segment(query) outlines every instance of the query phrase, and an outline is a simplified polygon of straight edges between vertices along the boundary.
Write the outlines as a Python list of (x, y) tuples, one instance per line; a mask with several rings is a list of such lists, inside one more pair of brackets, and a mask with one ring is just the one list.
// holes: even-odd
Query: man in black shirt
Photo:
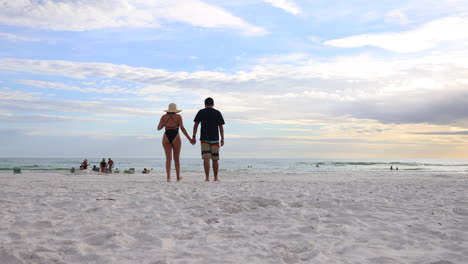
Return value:
[[(218, 176), (218, 170), (219, 166), (218, 162), (219, 158), (219, 147), (224, 145), (224, 130), (223, 126), (225, 123), (221, 112), (213, 108), (214, 104), (214, 100), (211, 98), (205, 98), (205, 108), (200, 110), (197, 114), (194, 120), (195, 123), (193, 129), (192, 144), (195, 144), (198, 126), (201, 122), (201, 135), (200, 137), (202, 157), (204, 161), (204, 168), (206, 179), (209, 182), (210, 162), (211, 158), (213, 165), (214, 181), (219, 181)], [(219, 136), (219, 135), (221, 135), (221, 140)]]

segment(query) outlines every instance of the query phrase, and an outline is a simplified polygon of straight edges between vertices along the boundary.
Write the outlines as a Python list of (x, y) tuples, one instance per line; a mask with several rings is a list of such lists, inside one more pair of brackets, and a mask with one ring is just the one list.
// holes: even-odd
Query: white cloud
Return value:
[(19, 80), (18, 83), (33, 86), (38, 88), (62, 90), (77, 91), (85, 93), (91, 93), (114, 94), (132, 94), (136, 91), (118, 86), (106, 86), (98, 88), (88, 88), (90, 87), (85, 88), (74, 86), (68, 85), (63, 83), (55, 82), (44, 81), (32, 80)]
[(75, 31), (81, 31), (107, 28), (124, 27), (143, 28), (160, 27), (162, 21), (177, 22), (182, 22), (201, 27), (214, 28), (228, 28), (240, 30), (244, 35), (262, 35), (267, 33), (264, 29), (250, 24), (221, 8), (196, 0), (165, 1), (159, 0), (94, 0), (68, 1), (46, 0), (42, 1), (28, 0), (0, 0), (0, 5), (3, 9), (0, 13), (0, 24), (48, 29), (52, 30)]
[(118, 120), (99, 118), (83, 116), (75, 116), (53, 115), (48, 114), (26, 115), (6, 113), (0, 113), (0, 120), (3, 122), (12, 122), (16, 123), (20, 122), (29, 123), (37, 123), (60, 122), (73, 122), (77, 121), (82, 122), (97, 122), (101, 123), (104, 122), (113, 123), (126, 122), (122, 120)]
[(321, 43), (322, 41), (322, 39), (320, 37), (316, 36), (308, 36), (307, 39), (314, 43)]
[(15, 42), (18, 41), (38, 41), (38, 39), (21, 36), (15, 34), (7, 33), (0, 32), (0, 39), (4, 39)]
[(18, 112), (24, 111), (33, 112), (40, 112), (77, 113), (84, 113), (96, 115), (111, 116), (157, 116), (162, 112), (152, 106), (151, 107), (135, 103), (123, 102), (125, 103), (119, 103), (92, 101), (66, 100), (57, 100), (41, 97), (40, 95), (33, 93), (28, 93), (6, 88), (0, 89), (0, 107), (3, 111)]
[(373, 46), (396, 52), (404, 53), (411, 52), (417, 52), (427, 50), (433, 48), (442, 43), (447, 42), (464, 42), (468, 41), (468, 17), (464, 16), (453, 16), (436, 20), (425, 24), (416, 29), (407, 31), (376, 34), (369, 34), (359, 35), (326, 41), (324, 44), (326, 45), (344, 48), (353, 48), (367, 46)]
[(297, 15), (300, 13), (300, 10), (294, 0), (264, 0), (265, 2), (269, 3), (273, 6), (284, 10), (292, 14)]
[[(468, 103), (462, 98), (468, 98), (465, 89), (468, 72), (468, 48), (440, 52), (432, 52), (426, 55), (416, 54), (399, 55), (392, 58), (385, 57), (381, 58), (366, 54), (354, 56), (343, 56), (328, 60), (317, 60), (302, 54), (294, 57), (290, 54), (273, 56), (277, 61), (263, 61), (247, 70), (231, 73), (211, 71), (187, 72), (172, 72), (165, 70), (104, 63), (92, 63), (61, 61), (49, 61), (10, 59), (0, 59), (0, 69), (87, 79), (93, 76), (136, 83), (127, 92), (136, 96), (145, 96), (150, 99), (175, 98), (188, 105), (198, 104), (204, 97), (213, 96), (231, 120), (253, 120), (249, 113), (256, 112), (256, 122), (291, 124), (317, 124), (317, 118), (310, 114), (319, 114), (327, 118), (346, 115), (361, 118), (369, 118), (388, 123), (451, 123), (468, 118)], [(107, 106), (91, 102), (79, 104), (67, 102), (75, 108), (89, 108), (102, 113), (103, 106), (108, 113), (114, 111)], [(125, 109), (116, 109), (116, 113), (131, 115), (147, 115), (159, 112), (134, 112), (130, 105)], [(29, 83), (68, 89), (70, 87), (34, 81)], [(284, 111), (292, 106), (301, 118), (292, 120), (290, 112)], [(36, 103), (34, 107), (44, 110), (45, 104)], [(166, 90), (174, 90), (174, 96), (167, 95)], [(74, 108), (64, 108), (69, 112)], [(18, 107), (17, 103), (11, 107)]]
[(280, 55), (273, 55), (266, 57), (257, 58), (256, 61), (259, 63), (263, 64), (268, 63), (268, 64), (295, 63), (301, 62), (310, 57), (308, 54), (304, 53), (290, 53), (292, 54)]
[(68, 128), (60, 128), (60, 127), (51, 130), (49, 127), (34, 127), (32, 128), (20, 129), (24, 135), (31, 136), (61, 137), (65, 136), (68, 137), (88, 137), (94, 139), (101, 140), (99, 141), (106, 140), (110, 140), (116, 137), (136, 137), (139, 135), (131, 134), (133, 135), (127, 134), (122, 134), (116, 135), (113, 131), (109, 130), (101, 129), (93, 129), (84, 131), (67, 129)]
[(31, 92), (25, 92), (14, 90), (10, 88), (5, 87), (1, 87), (3, 88), (0, 88), (0, 103), (3, 101), (11, 101), (15, 100), (28, 101), (33, 101), (37, 99), (35, 96), (36, 96), (36, 94)]
[(402, 25), (406, 25), (410, 23), (410, 21), (401, 9), (395, 9), (388, 12), (385, 17), (385, 21), (389, 23), (394, 23)]
[(231, 14), (222, 8), (207, 4), (201, 1), (195, 0), (184, 0), (182, 1), (174, 1), (173, 4), (168, 5), (166, 4), (157, 6), (159, 15), (165, 19), (172, 21), (176, 21), (183, 22), (197, 26), (211, 28), (233, 28), (241, 30), (246, 35), (263, 35), (267, 33), (264, 29), (250, 24)]
[(360, 15), (359, 19), (360, 23), (364, 24), (371, 23), (374, 21), (375, 21), (380, 18), (380, 14), (376, 12), (370, 11), (371, 12), (366, 12)]

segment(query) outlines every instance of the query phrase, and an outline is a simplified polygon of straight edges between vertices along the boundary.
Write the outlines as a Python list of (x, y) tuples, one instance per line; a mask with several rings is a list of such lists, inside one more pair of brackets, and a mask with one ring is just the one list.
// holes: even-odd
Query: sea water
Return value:
[[(244, 173), (299, 173), (322, 172), (357, 171), (384, 171), (388, 170), (392, 167), (401, 171), (414, 171), (468, 172), (468, 159), (259, 159), (239, 159), (227, 158), (220, 161), (220, 171)], [(68, 171), (72, 168), (78, 169), (83, 159), (81, 158), (0, 158), (0, 173), (12, 173), (15, 167), (21, 168), (23, 172), (52, 172), (61, 173)], [(119, 169), (122, 171), (133, 167), (137, 171), (141, 171), (145, 168), (161, 172), (165, 172), (165, 159), (157, 158), (114, 158), (114, 169)], [(181, 166), (182, 172), (203, 172), (203, 167), (202, 160), (197, 158), (191, 159), (181, 159)], [(98, 167), (102, 159), (96, 158), (88, 158), (89, 169), (95, 165)]]

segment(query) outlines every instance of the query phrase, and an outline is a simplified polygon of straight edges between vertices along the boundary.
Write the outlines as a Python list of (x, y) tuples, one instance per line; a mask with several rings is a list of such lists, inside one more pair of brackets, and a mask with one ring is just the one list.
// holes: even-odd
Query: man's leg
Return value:
[(214, 177), (214, 181), (219, 181), (218, 177), (218, 173), (219, 163), (218, 164), (219, 156), (219, 145), (217, 144), (212, 144), (211, 146), (211, 150), (213, 167)]
[(201, 143), (201, 150), (202, 158), (204, 161), (204, 165), (205, 177), (206, 175), (205, 181), (209, 181), (210, 166), (210, 162), (211, 156), (212, 158), (210, 144), (202, 142)]
[(205, 177), (206, 175), (205, 181), (209, 181), (210, 164), (210, 158), (204, 158), (204, 165)]
[(218, 160), (214, 160), (212, 161), (213, 165), (214, 179), (214, 181), (219, 181), (218, 176), (218, 169), (219, 167)]

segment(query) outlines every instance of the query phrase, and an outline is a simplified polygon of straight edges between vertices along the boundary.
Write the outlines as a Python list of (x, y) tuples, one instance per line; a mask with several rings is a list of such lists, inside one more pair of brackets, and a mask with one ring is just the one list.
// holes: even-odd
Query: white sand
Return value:
[(223, 174), (220, 183), (204, 183), (202, 175), (186, 175), (182, 183), (165, 183), (163, 174), (106, 175), (0, 174), (0, 263), (264, 263), (430, 263), (435, 264), (468, 263), (468, 176), (464, 174), (395, 172), (371, 173), (344, 173), (289, 175), (247, 175)]

